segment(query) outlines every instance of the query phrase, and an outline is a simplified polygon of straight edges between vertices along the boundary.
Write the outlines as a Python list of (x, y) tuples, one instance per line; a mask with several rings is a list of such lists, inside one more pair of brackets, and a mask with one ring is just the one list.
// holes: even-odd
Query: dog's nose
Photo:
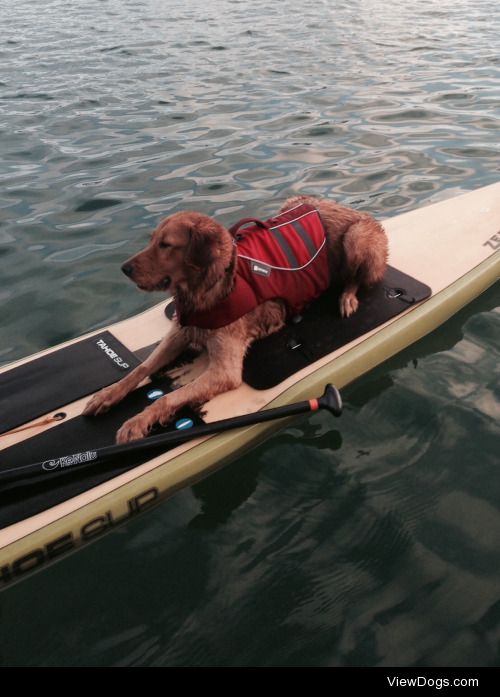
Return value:
[(131, 277), (133, 273), (133, 265), (127, 262), (122, 265), (121, 269), (123, 272), (127, 277)]

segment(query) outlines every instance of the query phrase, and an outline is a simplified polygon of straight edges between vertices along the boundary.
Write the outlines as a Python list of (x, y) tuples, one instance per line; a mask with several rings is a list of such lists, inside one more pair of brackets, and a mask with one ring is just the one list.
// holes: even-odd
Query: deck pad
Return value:
[[(105, 414), (98, 417), (78, 416), (45, 432), (27, 439), (1, 451), (0, 472), (32, 463), (107, 446), (113, 444), (116, 432), (125, 420), (138, 413), (151, 403), (146, 395), (158, 387), (166, 393), (170, 390), (170, 380), (157, 380), (133, 392), (121, 403)], [(135, 454), (125, 459), (122, 455), (118, 463), (63, 470), (7, 482), (2, 482), (0, 486), (0, 529), (47, 509), (106, 481), (127, 469), (134, 467), (150, 459), (154, 453), (146, 454)], [(177, 419), (190, 418), (195, 426), (203, 424), (202, 418), (190, 408), (180, 411)], [(175, 430), (175, 424), (165, 428), (158, 428), (154, 434)], [(162, 446), (162, 453), (170, 449)]]
[(62, 348), (0, 374), (0, 433), (6, 432), (49, 412), (64, 406), (113, 383), (121, 378), (140, 363), (138, 358), (108, 331), (104, 331), (99, 334)]
[(256, 389), (262, 390), (271, 388), (310, 364), (363, 335), (404, 311), (411, 305), (430, 297), (431, 290), (428, 286), (389, 266), (382, 282), (372, 289), (363, 291), (358, 295), (360, 302), (358, 310), (349, 318), (340, 318), (338, 298), (339, 289), (332, 288), (312, 304), (297, 323), (290, 322), (279, 332), (254, 343), (250, 348), (245, 359), (243, 378), (245, 383)]

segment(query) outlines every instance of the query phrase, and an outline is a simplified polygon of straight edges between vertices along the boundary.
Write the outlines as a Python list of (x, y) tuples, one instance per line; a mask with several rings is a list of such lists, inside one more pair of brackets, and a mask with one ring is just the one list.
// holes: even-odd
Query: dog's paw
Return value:
[(83, 411), (83, 415), (88, 416), (96, 416), (105, 413), (113, 406), (119, 402), (125, 397), (126, 393), (116, 384), (105, 388), (93, 395), (93, 396), (86, 405)]
[(144, 412), (127, 420), (117, 432), (116, 439), (117, 444), (122, 444), (144, 438), (148, 435), (151, 430), (154, 423), (147, 413)]
[(145, 438), (155, 426), (159, 424), (164, 426), (170, 421), (175, 412), (169, 405), (164, 398), (158, 400), (139, 414), (127, 420), (117, 432), (116, 443), (121, 444), (140, 439)]
[(356, 312), (359, 306), (359, 302), (355, 294), (351, 292), (344, 292), (340, 298), (340, 313), (343, 318), (347, 318)]

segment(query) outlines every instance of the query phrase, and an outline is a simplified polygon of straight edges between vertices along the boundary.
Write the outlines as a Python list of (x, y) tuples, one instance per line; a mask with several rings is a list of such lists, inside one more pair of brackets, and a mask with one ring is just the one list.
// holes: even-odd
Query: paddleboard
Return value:
[[(121, 423), (155, 399), (198, 376), (207, 365), (204, 354), (186, 354), (164, 374), (140, 387), (126, 401), (101, 418), (81, 416), (90, 394), (122, 377), (143, 359), (173, 326), (175, 309), (173, 301), (165, 301), (136, 316), (0, 368), (0, 589), (24, 578), (146, 510), (183, 487), (195, 483), (257, 443), (284, 422), (268, 422), (185, 442), (151, 458), (132, 458), (104, 468), (74, 468), (64, 454), (73, 453), (73, 458), (114, 442), (114, 434)], [(390, 244), (389, 269), (381, 285), (362, 296), (360, 309), (352, 318), (340, 319), (333, 290), (279, 333), (253, 345), (245, 362), (244, 383), (236, 390), (220, 395), (197, 410), (184, 410), (169, 429), (182, 429), (318, 396), (329, 382), (341, 388), (431, 331), (498, 280), (500, 265), (500, 182), (384, 221)], [(1, 472), (43, 460), (51, 474), (40, 478), (24, 479), (1, 481)]]

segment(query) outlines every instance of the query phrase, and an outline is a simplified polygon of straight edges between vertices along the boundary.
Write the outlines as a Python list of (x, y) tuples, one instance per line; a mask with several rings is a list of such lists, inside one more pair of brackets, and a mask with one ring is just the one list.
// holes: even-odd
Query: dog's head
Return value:
[(208, 216), (194, 212), (180, 212), (172, 215), (161, 222), (153, 233), (149, 246), (122, 264), (122, 271), (143, 290), (148, 291), (171, 290), (174, 294), (179, 291), (192, 292), (214, 284), (230, 263), (233, 252), (233, 244), (231, 235), (224, 227)]

